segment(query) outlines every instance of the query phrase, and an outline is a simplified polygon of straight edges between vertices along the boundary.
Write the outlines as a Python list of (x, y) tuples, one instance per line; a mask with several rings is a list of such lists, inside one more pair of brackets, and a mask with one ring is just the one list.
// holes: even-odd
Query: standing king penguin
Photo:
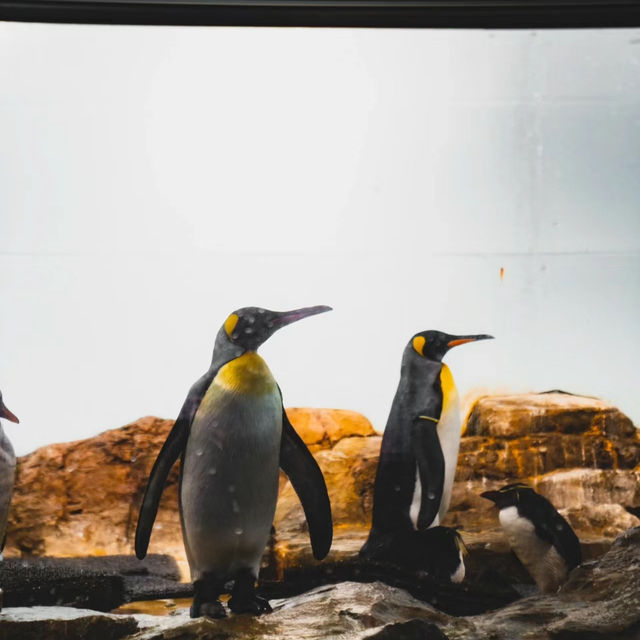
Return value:
[[(8, 521), (11, 501), (14, 486), (15, 476), (16, 460), (14, 450), (0, 423), (0, 558), (5, 545)], [(4, 404), (2, 398), (2, 394), (0, 391), (0, 418), (4, 418), (15, 423), (19, 423), (18, 419)]]
[(570, 525), (557, 511), (552, 503), (526, 484), (517, 483), (507, 485), (496, 491), (486, 491), (481, 496), (494, 502), (499, 510), (499, 521), (513, 550), (531, 575), (542, 593), (554, 593), (566, 580), (569, 572), (581, 563), (581, 552), (579, 540)]
[(254, 592), (260, 563), (270, 532), (277, 500), (279, 467), (286, 473), (302, 503), (308, 524), (314, 558), (321, 559), (327, 555), (332, 542), (332, 520), (329, 498), (322, 473), (311, 454), (288, 420), (283, 404), (281, 392), (266, 363), (255, 351), (277, 330), (300, 319), (331, 310), (324, 305), (284, 312), (277, 312), (255, 307), (240, 308), (228, 317), (217, 335), (210, 368), (192, 387), (173, 428), (164, 444), (152, 469), (138, 520), (135, 545), (137, 558), (145, 557), (161, 494), (171, 467), (181, 457), (179, 499), (184, 543), (194, 585), (194, 599), (190, 616), (225, 617), (225, 610), (219, 599), (227, 582), (234, 581), (229, 607), (235, 613), (259, 614), (271, 611), (269, 603)]
[(437, 331), (424, 331), (413, 336), (404, 350), (399, 385), (395, 395), (383, 437), (374, 490), (372, 527), (367, 541), (360, 552), (363, 557), (379, 556), (383, 547), (397, 543), (398, 537), (412, 530), (421, 531), (440, 524), (449, 507), (460, 442), (462, 421), (458, 394), (449, 368), (441, 360), (450, 348), (463, 344), (493, 338), (488, 335), (456, 336)]

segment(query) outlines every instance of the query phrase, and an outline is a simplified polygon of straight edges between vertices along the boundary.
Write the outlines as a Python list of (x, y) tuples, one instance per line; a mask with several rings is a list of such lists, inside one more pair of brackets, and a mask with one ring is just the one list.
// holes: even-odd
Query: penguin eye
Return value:
[(414, 349), (420, 356), (424, 356), (424, 353), (423, 353), (426, 340), (423, 336), (415, 336), (412, 343)]
[(239, 318), (237, 314), (233, 313), (227, 319), (224, 324), (224, 328), (227, 335), (230, 339), (232, 336), (232, 334), (238, 322)]

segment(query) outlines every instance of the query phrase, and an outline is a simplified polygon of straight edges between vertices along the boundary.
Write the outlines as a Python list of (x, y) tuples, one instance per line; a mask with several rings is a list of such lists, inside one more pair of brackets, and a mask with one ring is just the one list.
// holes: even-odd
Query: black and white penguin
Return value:
[[(0, 560), (5, 545), (9, 514), (15, 479), (16, 461), (14, 450), (0, 423)], [(0, 391), (0, 418), (4, 418), (15, 423), (19, 423), (18, 419), (4, 404), (2, 398), (2, 394)]]
[(384, 541), (386, 545), (399, 533), (415, 530), (420, 531), (439, 524), (448, 510), (457, 462), (461, 434), (462, 420), (458, 393), (450, 370), (442, 361), (443, 356), (454, 346), (492, 338), (489, 334), (458, 336), (437, 331), (426, 331), (414, 335), (404, 350), (400, 380), (384, 433), (374, 489), (372, 525), (369, 537), (360, 554), (366, 557)]
[(542, 593), (553, 593), (565, 582), (570, 571), (581, 563), (581, 552), (579, 540), (568, 522), (559, 514), (550, 501), (539, 494), (531, 487), (525, 484), (516, 483), (507, 485), (496, 491), (486, 491), (481, 496), (494, 502), (499, 510), (499, 521), (512, 549), (531, 575)]
[(463, 581), (465, 576), (465, 571), (464, 557), (467, 553), (462, 537), (456, 529), (450, 527), (437, 526), (418, 531), (410, 529), (388, 534), (378, 539), (375, 545), (370, 545), (367, 553), (362, 555), (369, 561), (389, 563), (412, 571), (423, 572), (437, 580), (459, 583)]
[(330, 310), (330, 306), (318, 306), (286, 312), (276, 312), (254, 307), (239, 309), (229, 316), (217, 335), (211, 367), (192, 387), (174, 426), (153, 467), (141, 509), (136, 534), (136, 554), (140, 559), (145, 556), (160, 497), (169, 471), (178, 457), (182, 457), (179, 497), (184, 543), (194, 585), (194, 601), (190, 615), (218, 618), (227, 615), (219, 599), (227, 582), (234, 582), (229, 607), (233, 612), (258, 614), (270, 611), (269, 603), (254, 592), (262, 556), (270, 533), (277, 500), (279, 467), (287, 474), (302, 503), (308, 523), (314, 557), (321, 559), (328, 553), (332, 538), (332, 520), (329, 500), (323, 476), (315, 460), (291, 425), (284, 410), (280, 390), (266, 363), (257, 353), (257, 348), (278, 329), (303, 318)]

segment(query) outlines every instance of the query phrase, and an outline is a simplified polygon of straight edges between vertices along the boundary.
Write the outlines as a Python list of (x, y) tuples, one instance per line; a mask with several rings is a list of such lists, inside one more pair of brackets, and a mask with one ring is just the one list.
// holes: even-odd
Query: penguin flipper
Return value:
[(440, 508), (444, 485), (445, 461), (437, 432), (437, 419), (430, 416), (428, 412), (424, 412), (414, 420), (412, 427), (412, 437), (413, 453), (415, 457), (421, 485), (421, 502), (417, 525), (418, 530), (426, 529), (432, 524)]
[(525, 508), (524, 515), (531, 519), (534, 524), (537, 535), (554, 546), (567, 563), (571, 570), (582, 562), (582, 557), (579, 539), (570, 525), (547, 499), (536, 494), (538, 498), (536, 506), (537, 511), (544, 513), (544, 517), (536, 517), (528, 514)]
[(152, 529), (156, 516), (161, 496), (168, 476), (173, 466), (184, 450), (189, 434), (190, 427), (196, 412), (211, 382), (217, 373), (217, 369), (209, 369), (191, 388), (173, 427), (161, 449), (152, 469), (140, 510), (135, 537), (135, 550), (137, 558), (142, 559), (146, 556)]
[(289, 479), (301, 502), (309, 528), (312, 548), (314, 557), (319, 560), (323, 559), (329, 552), (332, 542), (333, 528), (330, 502), (324, 477), (318, 465), (310, 452), (291, 424), (283, 407), (283, 427), (280, 454), (280, 466)]

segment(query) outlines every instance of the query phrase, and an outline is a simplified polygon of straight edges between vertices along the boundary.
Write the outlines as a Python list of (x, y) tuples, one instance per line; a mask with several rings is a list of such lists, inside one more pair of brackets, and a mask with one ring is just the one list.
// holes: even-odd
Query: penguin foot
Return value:
[(253, 615), (260, 615), (266, 613), (271, 613), (272, 609), (269, 603), (265, 598), (253, 594), (248, 598), (241, 599), (238, 597), (232, 597), (229, 601), (229, 609), (235, 614), (247, 613)]
[(198, 603), (194, 602), (190, 609), (190, 618), (206, 617), (214, 619), (218, 619), (225, 618), (227, 614), (222, 603), (218, 600), (210, 602), (202, 602)]

